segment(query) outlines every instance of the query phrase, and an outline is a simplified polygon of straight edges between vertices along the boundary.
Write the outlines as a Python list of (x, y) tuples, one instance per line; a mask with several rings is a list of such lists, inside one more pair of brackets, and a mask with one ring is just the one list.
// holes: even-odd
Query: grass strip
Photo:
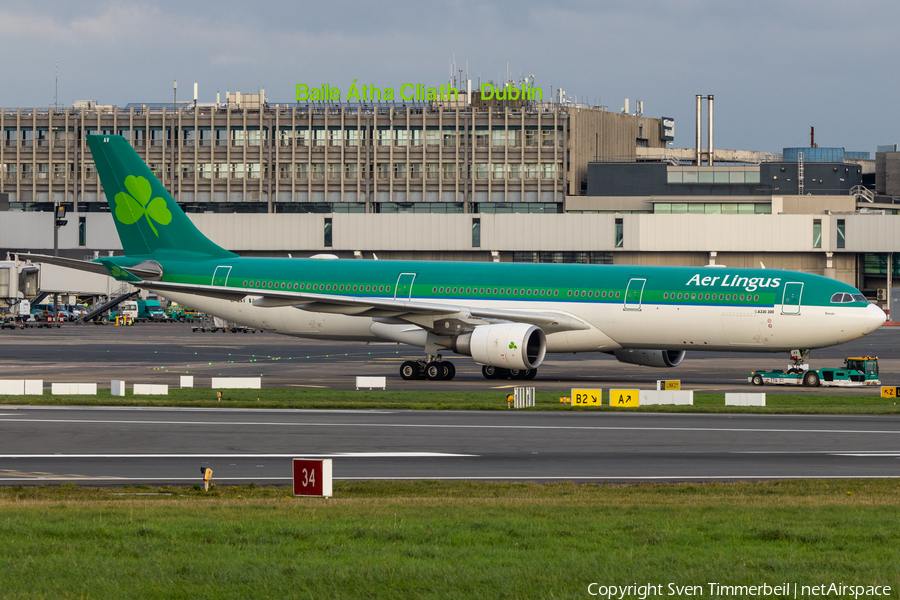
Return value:
[(174, 598), (201, 597), (456, 598), (584, 598), (591, 581), (606, 585), (653, 584), (669, 596), (668, 584), (701, 586), (708, 597), (710, 581), (730, 585), (824, 584), (891, 585), (894, 599), (900, 586), (900, 536), (896, 516), (900, 503), (900, 483), (895, 480), (851, 480), (620, 486), (462, 482), (336, 482), (332, 499), (294, 499), (286, 487), (220, 486), (207, 493), (195, 487), (80, 488), (76, 486), (0, 488), (0, 587), (3, 598)]
[[(217, 390), (206, 388), (170, 389), (168, 396), (134, 396), (129, 389), (125, 397), (112, 396), (108, 390), (99, 390), (97, 395), (0, 396), (0, 402), (10, 405), (203, 407), (325, 409), (508, 410), (507, 390), (483, 391), (382, 391), (267, 389), (257, 390), (223, 390), (223, 400), (218, 401)], [(860, 395), (768, 393), (765, 407), (725, 407), (723, 393), (694, 393), (694, 406), (652, 406), (632, 408), (609, 407), (608, 390), (604, 391), (604, 407), (576, 407), (558, 402), (561, 396), (570, 396), (570, 391), (536, 391), (536, 406), (532, 410), (571, 410), (709, 413), (802, 414), (900, 414), (895, 399), (881, 398), (877, 388)]]

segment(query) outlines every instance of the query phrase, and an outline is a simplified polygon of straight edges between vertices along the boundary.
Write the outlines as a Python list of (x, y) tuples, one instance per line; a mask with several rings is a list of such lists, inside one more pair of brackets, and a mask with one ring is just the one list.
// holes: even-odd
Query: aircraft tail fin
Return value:
[(171, 254), (177, 256), (191, 254), (203, 257), (232, 257), (236, 255), (215, 244), (197, 229), (130, 144), (123, 137), (115, 135), (88, 135), (87, 140), (122, 244), (126, 255), (162, 255)]

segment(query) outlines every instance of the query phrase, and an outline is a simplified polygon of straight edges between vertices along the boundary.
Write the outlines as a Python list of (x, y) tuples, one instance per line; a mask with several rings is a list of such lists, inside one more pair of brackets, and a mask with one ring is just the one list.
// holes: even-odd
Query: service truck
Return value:
[(146, 321), (167, 321), (167, 316), (160, 303), (158, 300), (137, 300), (138, 312), (137, 320), (141, 322)]
[(880, 386), (878, 357), (865, 356), (867, 357), (850, 357), (845, 359), (845, 366), (841, 368), (829, 368), (813, 369), (792, 367), (787, 370), (755, 371), (748, 374), (748, 381), (754, 385), (761, 386), (765, 384), (780, 385), (800, 385), (808, 387), (829, 386), (849, 387), (862, 386)]

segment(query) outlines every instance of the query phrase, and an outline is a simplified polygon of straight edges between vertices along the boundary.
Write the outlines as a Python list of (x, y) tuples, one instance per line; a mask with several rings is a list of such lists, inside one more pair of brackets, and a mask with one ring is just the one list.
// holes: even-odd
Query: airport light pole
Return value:
[[(58, 232), (59, 228), (67, 224), (66, 215), (66, 207), (54, 201), (54, 211), (53, 244), (54, 256), (58, 256)], [(58, 325), (58, 293), (54, 292), (54, 304), (53, 319)]]

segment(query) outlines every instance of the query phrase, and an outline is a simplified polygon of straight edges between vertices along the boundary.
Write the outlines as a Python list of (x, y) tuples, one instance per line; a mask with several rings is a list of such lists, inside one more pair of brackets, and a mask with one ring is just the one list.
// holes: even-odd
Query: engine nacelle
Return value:
[(662, 368), (668, 368), (675, 367), (681, 364), (685, 356), (685, 351), (663, 350), (635, 349), (618, 349), (613, 352), (616, 359), (621, 362), (632, 364)]
[(500, 323), (502, 324), (476, 326), (472, 331), (454, 337), (451, 343), (451, 349), (460, 354), (471, 356), (480, 364), (509, 369), (536, 369), (542, 362), (546, 353), (546, 337), (542, 330), (536, 326), (522, 323)]

